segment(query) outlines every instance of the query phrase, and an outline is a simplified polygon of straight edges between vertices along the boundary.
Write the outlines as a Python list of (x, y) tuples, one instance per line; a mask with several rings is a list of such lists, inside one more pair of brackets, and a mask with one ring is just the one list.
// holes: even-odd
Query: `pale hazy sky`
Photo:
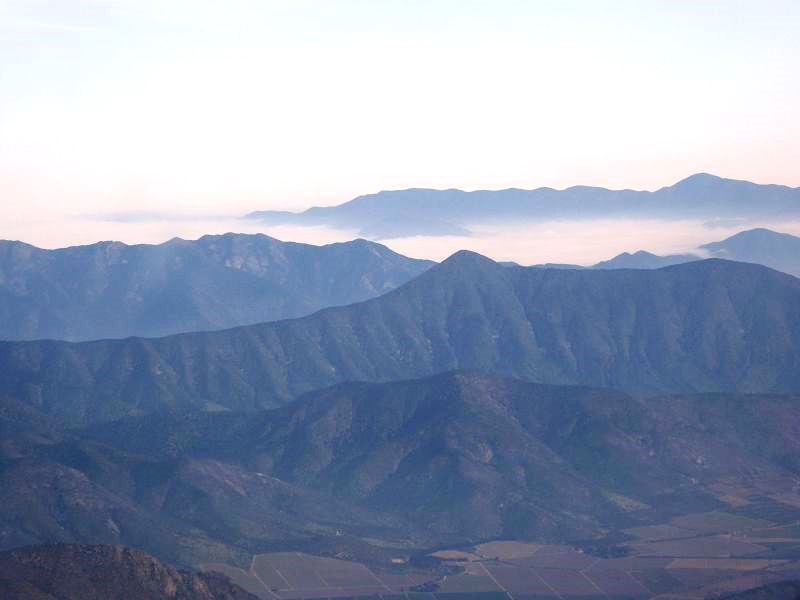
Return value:
[(50, 247), (80, 235), (54, 226), (61, 217), (133, 211), (225, 215), (266, 208), (294, 208), (338, 203), (365, 192), (410, 187), (506, 188), (585, 184), (654, 190), (700, 170), (739, 179), (800, 185), (800, 3), (796, 0), (483, 0), (0, 0), (0, 237), (22, 237)]

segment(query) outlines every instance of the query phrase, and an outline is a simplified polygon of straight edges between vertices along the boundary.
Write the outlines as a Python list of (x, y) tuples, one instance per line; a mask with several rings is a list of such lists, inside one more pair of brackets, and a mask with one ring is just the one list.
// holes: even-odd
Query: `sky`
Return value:
[[(657, 190), (698, 171), (760, 182), (800, 186), (800, 3), (795, 0), (315, 0), (0, 0), (0, 235), (48, 247), (113, 238), (129, 242), (156, 241), (226, 229), (253, 229), (230, 218), (257, 209), (294, 209), (333, 204), (379, 190), (418, 187), (477, 189), (583, 185)], [(332, 241), (348, 232), (283, 231), (304, 241)]]

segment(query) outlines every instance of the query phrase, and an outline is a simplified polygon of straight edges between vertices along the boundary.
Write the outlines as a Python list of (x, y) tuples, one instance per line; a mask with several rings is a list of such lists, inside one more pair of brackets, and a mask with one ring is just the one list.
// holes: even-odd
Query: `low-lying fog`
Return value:
[[(557, 221), (509, 225), (471, 226), (472, 236), (411, 237), (379, 241), (400, 253), (414, 257), (441, 260), (461, 249), (470, 249), (497, 260), (517, 262), (524, 265), (548, 262), (589, 265), (612, 257), (622, 252), (643, 249), (658, 254), (680, 253), (694, 250), (702, 244), (723, 239), (738, 232), (755, 227), (766, 227), (778, 231), (800, 235), (800, 222), (722, 222), (711, 224), (698, 221), (622, 220), (602, 220), (584, 221)], [(116, 240), (128, 243), (160, 243), (174, 237), (195, 239), (203, 235), (230, 232), (266, 234), (282, 240), (319, 244), (350, 240), (358, 236), (358, 232), (324, 227), (268, 226), (256, 221), (228, 217), (171, 215), (126, 214), (128, 215), (68, 217), (50, 220), (21, 220), (0, 222), (0, 238), (20, 240), (43, 248), (52, 248), (93, 243), (102, 240)]]

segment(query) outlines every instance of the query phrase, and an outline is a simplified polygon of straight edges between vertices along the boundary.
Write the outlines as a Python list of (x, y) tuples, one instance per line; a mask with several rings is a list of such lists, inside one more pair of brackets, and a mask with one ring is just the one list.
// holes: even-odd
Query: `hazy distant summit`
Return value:
[(245, 218), (256, 219), (272, 224), (324, 225), (339, 228), (357, 230), (361, 235), (375, 239), (421, 235), (463, 235), (468, 233), (470, 226), (511, 220), (540, 221), (551, 219), (620, 218), (662, 218), (743, 219), (800, 216), (800, 189), (779, 185), (764, 185), (699, 173), (656, 191), (616, 190), (586, 186), (575, 186), (560, 190), (549, 188), (464, 191), (456, 189), (439, 190), (418, 188), (381, 192), (361, 196), (337, 206), (312, 208), (298, 213), (282, 211), (259, 211), (248, 214)]
[(716, 257), (745, 262), (762, 264), (800, 277), (800, 238), (789, 234), (775, 232), (768, 229), (759, 228), (742, 232), (720, 242), (706, 244), (700, 248)]
[(624, 252), (609, 260), (600, 262), (592, 267), (596, 269), (656, 269), (702, 259), (699, 255), (687, 254), (660, 256), (646, 251), (640, 250), (634, 253)]
[(703, 245), (699, 247), (696, 254), (689, 253), (660, 256), (642, 250), (632, 253), (625, 252), (609, 260), (598, 263), (592, 267), (598, 269), (652, 269), (685, 263), (711, 257), (751, 263), (761, 264), (786, 273), (800, 277), (800, 237), (776, 232), (762, 227), (738, 233), (724, 240)]
[(0, 339), (52, 338), (78, 340), (132, 336), (160, 336), (180, 332), (218, 329), (303, 316), (329, 306), (344, 305), (374, 297), (393, 289), (428, 269), (434, 263), (401, 256), (383, 245), (361, 239), (321, 246), (281, 241), (264, 235), (227, 234), (209, 235), (193, 241), (176, 238), (160, 245), (128, 245), (118, 242), (106, 242), (47, 251), (21, 242), (0, 240)]

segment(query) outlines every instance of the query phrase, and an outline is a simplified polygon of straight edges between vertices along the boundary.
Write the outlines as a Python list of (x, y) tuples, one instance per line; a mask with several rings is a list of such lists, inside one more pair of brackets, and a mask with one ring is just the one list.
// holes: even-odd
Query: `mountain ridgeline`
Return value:
[[(430, 268), (435, 263), (404, 257), (379, 244), (363, 240), (320, 246), (282, 242), (262, 235), (225, 234), (188, 241), (176, 239), (160, 245), (128, 245), (112, 242), (47, 251), (18, 242), (0, 242), (0, 340), (59, 339), (74, 341), (135, 336), (154, 337), (193, 331), (214, 330), (304, 316), (326, 307), (351, 304), (387, 293)], [(800, 238), (757, 228), (702, 247), (697, 251), (707, 256), (760, 264), (800, 276)], [(643, 251), (626, 253), (594, 265), (594, 269), (657, 268), (702, 259), (695, 254), (660, 256)], [(576, 265), (539, 265), (550, 268), (583, 268)]]
[(319, 246), (280, 241), (264, 235), (229, 234), (204, 237), (194, 241), (175, 239), (160, 245), (126, 245), (115, 241), (48, 251), (19, 242), (0, 241), (0, 339), (29, 339), (48, 338), (78, 340), (140, 336), (161, 336), (181, 332), (218, 329), (308, 315), (324, 307), (348, 304), (381, 295), (423, 272), (434, 263), (404, 257), (379, 244), (363, 240)]
[(477, 191), (418, 189), (387, 191), (361, 196), (337, 206), (311, 208), (303, 212), (259, 211), (246, 216), (272, 224), (286, 223), (310, 225), (324, 225), (356, 230), (362, 235), (376, 239), (422, 235), (467, 235), (471, 225), (507, 221), (543, 221), (555, 219), (595, 218), (724, 219), (777, 219), (800, 216), (800, 189), (777, 185), (761, 185), (745, 181), (726, 179), (707, 174), (695, 174), (673, 185), (655, 191), (613, 190), (587, 186), (576, 186), (561, 190), (541, 188), (531, 190), (511, 189), (493, 191), (483, 190)]
[(253, 410), (283, 405), (302, 393), (347, 381), (387, 381), (424, 376), (454, 369), (473, 369), (544, 383), (601, 386), (639, 393), (719, 392), (800, 392), (800, 280), (761, 266), (710, 259), (656, 270), (563, 270), (505, 267), (479, 255), (463, 250), (401, 287), (378, 298), (353, 305), (328, 309), (307, 317), (213, 332), (183, 334), (157, 339), (106, 340), (76, 344), (52, 341), (0, 343), (0, 394), (18, 399), (44, 412), (77, 425), (174, 408)]

